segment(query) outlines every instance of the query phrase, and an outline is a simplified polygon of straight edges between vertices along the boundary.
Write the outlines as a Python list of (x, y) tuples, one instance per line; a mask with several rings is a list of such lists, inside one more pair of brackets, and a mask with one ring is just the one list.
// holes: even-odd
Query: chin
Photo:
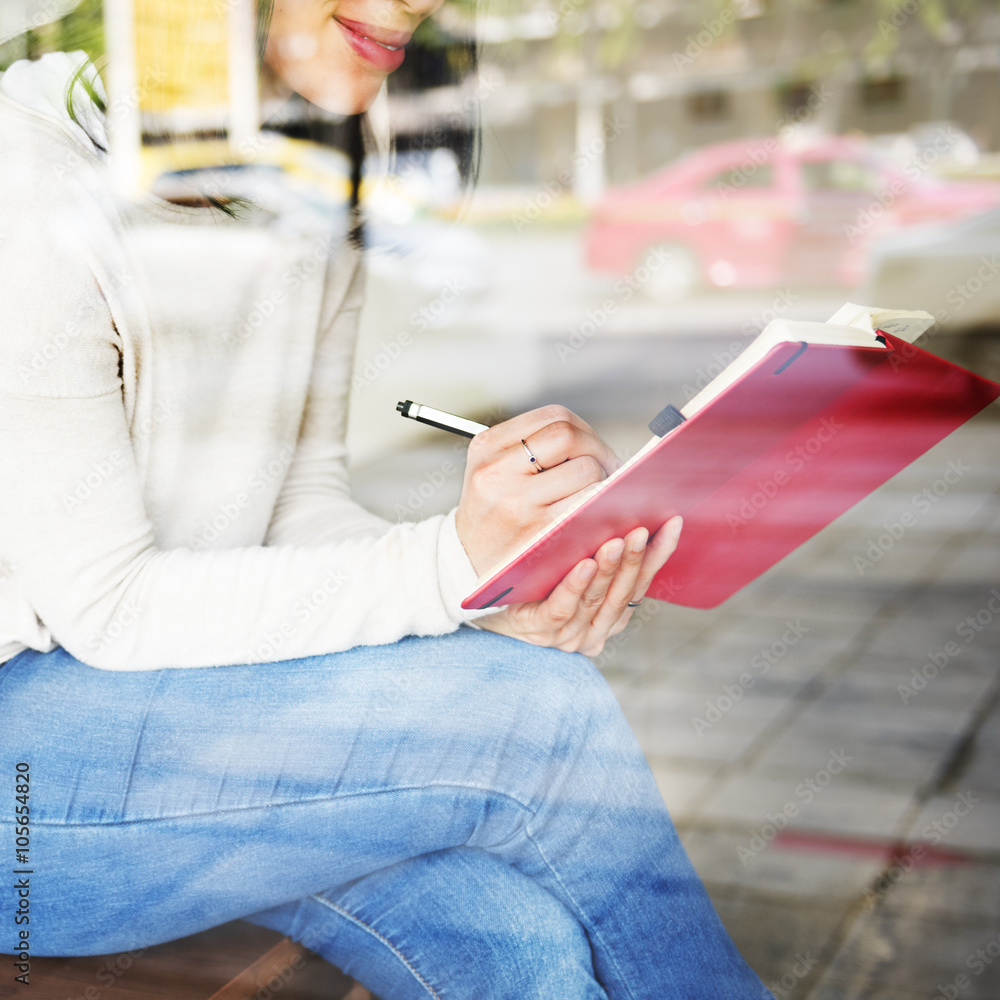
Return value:
[(385, 77), (345, 78), (339, 75), (329, 77), (321, 83), (311, 80), (297, 87), (292, 79), (288, 81), (289, 85), (302, 96), (319, 108), (338, 115), (353, 115), (360, 114), (370, 109), (377, 97)]

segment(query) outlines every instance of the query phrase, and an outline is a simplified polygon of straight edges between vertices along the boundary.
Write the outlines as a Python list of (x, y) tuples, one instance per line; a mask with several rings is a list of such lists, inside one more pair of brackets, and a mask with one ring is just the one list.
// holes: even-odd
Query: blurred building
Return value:
[[(995, 112), (1000, 76), (1000, 9), (986, 1), (944, 6), (932, 0), (907, 0), (877, 4), (862, 0), (733, 0), (728, 4), (674, 0), (619, 3), (603, 0), (550, 0), (545, 4), (503, 16), (486, 16), (480, 23), (486, 69), (501, 81), (484, 101), (488, 151), (483, 178), (486, 183), (529, 183), (556, 179), (580, 150), (594, 147), (602, 126), (617, 129), (600, 162), (586, 169), (593, 177), (586, 193), (596, 197), (604, 183), (624, 183), (653, 171), (685, 150), (724, 140), (774, 134), (793, 121), (808, 121), (827, 132), (901, 133), (922, 122), (953, 122), (966, 131), (984, 151), (1000, 148), (1000, 120)], [(963, 21), (947, 9), (960, 8)]]

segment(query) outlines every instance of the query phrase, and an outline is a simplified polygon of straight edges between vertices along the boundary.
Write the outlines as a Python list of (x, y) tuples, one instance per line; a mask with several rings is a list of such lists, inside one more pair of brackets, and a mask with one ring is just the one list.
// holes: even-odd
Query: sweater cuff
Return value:
[(460, 603), (475, 590), (478, 577), (457, 533), (456, 520), (456, 507), (445, 516), (439, 533), (437, 558), (439, 587), (443, 604), (448, 615), (457, 624), (467, 624), (487, 615), (496, 613), (497, 608), (465, 610)]

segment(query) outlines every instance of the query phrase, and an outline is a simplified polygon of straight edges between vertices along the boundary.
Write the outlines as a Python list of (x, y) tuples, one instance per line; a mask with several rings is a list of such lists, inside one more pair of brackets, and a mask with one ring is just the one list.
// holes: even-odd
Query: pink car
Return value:
[(785, 143), (777, 138), (738, 141), (705, 147), (633, 186), (610, 190), (596, 208), (586, 236), (587, 262), (594, 269), (626, 274), (639, 266), (652, 248), (668, 251), (670, 264), (654, 270), (648, 286), (652, 296), (664, 299), (682, 294), (700, 284), (715, 286), (768, 287), (797, 283), (858, 285), (864, 277), (870, 240), (903, 226), (973, 214), (1000, 204), (1000, 183), (944, 181), (930, 174), (936, 157), (930, 147), (902, 163), (874, 157), (864, 142), (840, 136), (799, 144)]

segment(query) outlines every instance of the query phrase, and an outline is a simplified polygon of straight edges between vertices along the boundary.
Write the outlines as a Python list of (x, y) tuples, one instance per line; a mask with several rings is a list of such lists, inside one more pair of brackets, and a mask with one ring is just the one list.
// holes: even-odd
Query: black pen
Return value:
[(471, 438), (482, 431), (489, 429), (487, 425), (428, 406), (415, 403), (410, 400), (398, 402), (396, 408), (401, 415), (453, 433)]

